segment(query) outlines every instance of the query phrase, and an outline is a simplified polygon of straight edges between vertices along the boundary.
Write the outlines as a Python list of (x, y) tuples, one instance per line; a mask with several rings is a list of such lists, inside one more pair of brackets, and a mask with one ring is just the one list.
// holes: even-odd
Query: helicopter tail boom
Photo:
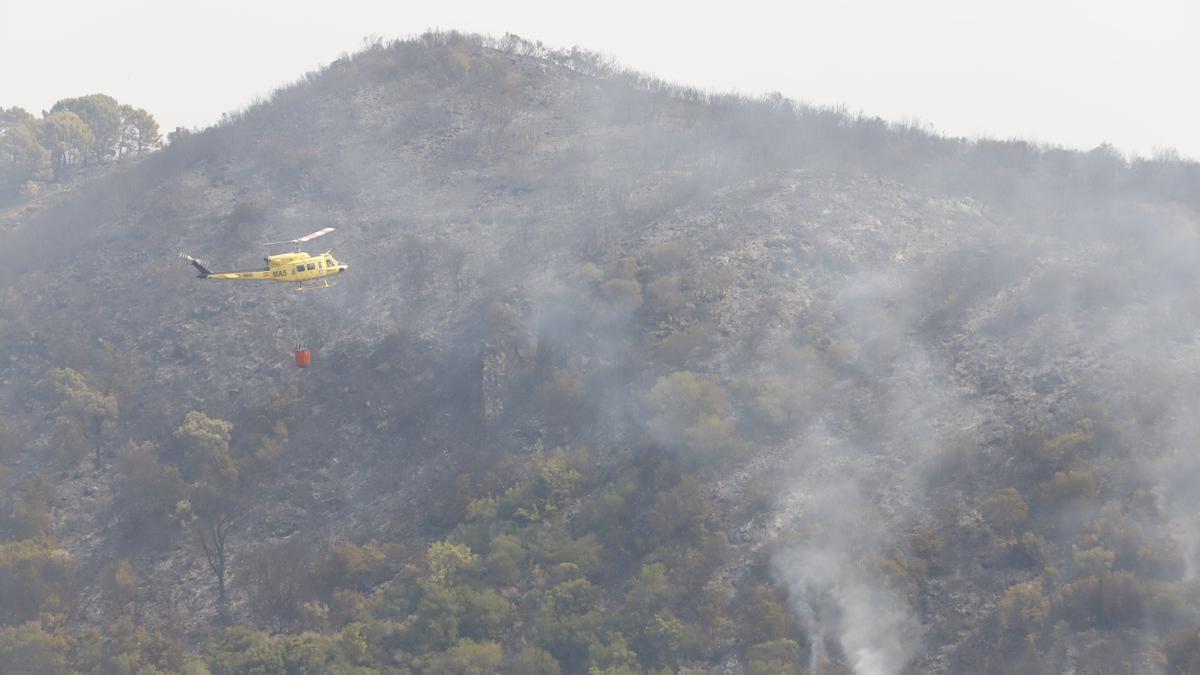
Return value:
[(200, 261), (190, 256), (180, 252), (180, 257), (187, 259), (199, 272), (198, 277), (201, 278), (207, 278), (214, 273)]

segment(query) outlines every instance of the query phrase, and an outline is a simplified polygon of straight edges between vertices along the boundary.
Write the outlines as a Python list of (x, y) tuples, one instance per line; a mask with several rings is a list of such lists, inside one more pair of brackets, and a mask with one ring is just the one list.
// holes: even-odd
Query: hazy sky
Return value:
[(755, 94), (778, 91), (791, 98), (897, 120), (918, 119), (942, 134), (1023, 138), (1086, 149), (1107, 141), (1125, 151), (1146, 155), (1171, 146), (1190, 158), (1200, 158), (1200, 0), (818, 0), (725, 2), (630, 0), (393, 1), (213, 0), (202, 2), (120, 0), (39, 2), (0, 0), (0, 106), (18, 105), (38, 114), (60, 98), (101, 92), (154, 113), (163, 128), (206, 126), (276, 87), (361, 46), (366, 36), (406, 37), (433, 27), (499, 35), (510, 32), (554, 46), (577, 45), (615, 57), (621, 64), (670, 80), (712, 90)]

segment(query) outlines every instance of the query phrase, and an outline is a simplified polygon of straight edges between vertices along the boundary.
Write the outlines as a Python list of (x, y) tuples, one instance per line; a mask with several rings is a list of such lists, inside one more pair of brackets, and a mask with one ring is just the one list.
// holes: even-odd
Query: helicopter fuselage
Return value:
[(205, 263), (184, 253), (180, 253), (180, 257), (187, 259), (198, 272), (199, 278), (208, 279), (248, 281), (254, 280), (278, 281), (296, 284), (297, 290), (306, 290), (305, 281), (321, 280), (319, 287), (328, 287), (332, 285), (327, 277), (337, 275), (350, 269), (348, 264), (338, 262), (331, 254), (330, 249), (314, 257), (299, 250), (301, 244), (333, 232), (336, 228), (326, 227), (302, 237), (284, 241), (270, 242), (265, 245), (295, 244), (295, 252), (273, 255), (265, 257), (266, 267), (261, 269), (215, 272), (207, 267)]
[(260, 280), (298, 283), (333, 276), (349, 270), (349, 264), (340, 263), (328, 252), (313, 256), (303, 252), (291, 252), (265, 257), (266, 268), (253, 270), (217, 272), (210, 271), (193, 261), (200, 271), (199, 277), (207, 279), (230, 280)]

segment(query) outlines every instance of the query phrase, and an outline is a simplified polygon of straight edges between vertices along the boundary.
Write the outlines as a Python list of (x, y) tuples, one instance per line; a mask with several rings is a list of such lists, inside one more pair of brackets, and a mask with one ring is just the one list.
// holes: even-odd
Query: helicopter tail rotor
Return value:
[(213, 272), (201, 262), (201, 261), (181, 252), (179, 256), (189, 261), (199, 272), (198, 277), (201, 278), (208, 278)]

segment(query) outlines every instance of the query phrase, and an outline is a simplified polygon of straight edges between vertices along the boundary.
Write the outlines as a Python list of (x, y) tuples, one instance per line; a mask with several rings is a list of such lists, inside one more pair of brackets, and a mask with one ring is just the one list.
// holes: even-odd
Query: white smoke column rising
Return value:
[(959, 436), (979, 423), (980, 411), (965, 403), (946, 367), (921, 344), (913, 329), (919, 303), (911, 279), (899, 274), (866, 273), (850, 279), (836, 301), (838, 339), (856, 346), (851, 363), (850, 391), (818, 412), (819, 423), (795, 444), (805, 450), (782, 506), (781, 534), (788, 542), (775, 560), (776, 571), (789, 585), (794, 611), (811, 638), (813, 666), (821, 667), (823, 634), (834, 632), (848, 664), (860, 675), (883, 675), (902, 671), (918, 650), (922, 626), (880, 565), (894, 546), (903, 545), (907, 525), (921, 516), (923, 474)]
[(870, 567), (877, 561), (882, 533), (876, 520), (861, 507), (863, 496), (853, 481), (846, 480), (811, 495), (802, 518), (806, 525), (818, 530), (808, 543), (791, 549), (775, 559), (776, 569), (789, 585), (793, 609), (811, 640), (810, 670), (823, 666), (825, 629), (834, 626), (838, 642), (855, 673), (862, 675), (884, 675), (900, 671), (911, 658), (916, 648), (919, 626), (908, 610), (904, 599), (892, 589), (879, 571)]

